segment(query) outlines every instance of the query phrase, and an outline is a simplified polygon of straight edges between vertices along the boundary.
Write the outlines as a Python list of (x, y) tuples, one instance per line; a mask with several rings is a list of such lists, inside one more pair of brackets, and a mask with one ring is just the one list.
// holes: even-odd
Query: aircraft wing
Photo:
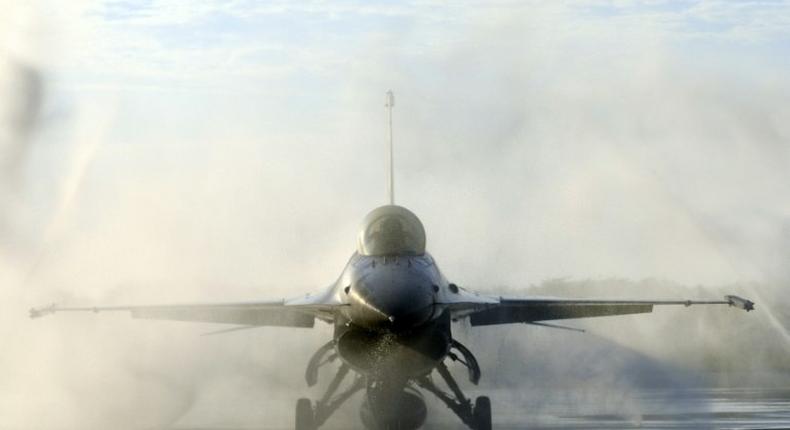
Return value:
[(645, 313), (651, 313), (654, 306), (669, 305), (680, 305), (684, 306), (701, 305), (726, 305), (749, 311), (754, 310), (754, 303), (746, 299), (732, 295), (728, 295), (722, 300), (660, 300), (656, 301), (644, 300), (606, 300), (584, 299), (542, 298), (509, 298), (501, 297), (493, 303), (489, 300), (476, 302), (453, 303), (450, 307), (454, 317), (461, 317), (468, 316), (472, 326), (479, 326), (518, 323), (539, 323), (543, 321)]
[(199, 322), (218, 323), (242, 325), (251, 327), (262, 326), (301, 327), (308, 328), (313, 327), (316, 318), (326, 321), (332, 321), (337, 307), (343, 305), (312, 302), (307, 298), (288, 301), (284, 300), (278, 301), (226, 303), (187, 304), (140, 306), (73, 307), (60, 307), (54, 304), (47, 307), (30, 309), (30, 317), (35, 318), (61, 312), (129, 312), (132, 318)]

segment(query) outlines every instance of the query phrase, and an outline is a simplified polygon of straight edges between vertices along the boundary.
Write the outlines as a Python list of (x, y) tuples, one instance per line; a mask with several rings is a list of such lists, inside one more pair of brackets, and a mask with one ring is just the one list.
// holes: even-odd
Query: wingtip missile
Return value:
[(730, 306), (736, 307), (744, 310), (748, 312), (754, 310), (754, 302), (738, 296), (732, 295), (726, 295), (725, 298)]
[(57, 311), (56, 304), (52, 303), (51, 305), (39, 308), (30, 308), (29, 313), (31, 319), (36, 319), (46, 315), (54, 313)]

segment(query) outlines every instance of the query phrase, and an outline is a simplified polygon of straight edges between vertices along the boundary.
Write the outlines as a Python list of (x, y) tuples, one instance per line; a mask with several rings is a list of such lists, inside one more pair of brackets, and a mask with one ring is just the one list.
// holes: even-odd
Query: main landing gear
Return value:
[[(440, 400), (460, 418), (462, 422), (473, 430), (492, 430), (492, 415), (490, 399), (485, 396), (477, 397), (474, 402), (465, 396), (444, 362), (440, 362), (435, 369), (451, 392), (446, 392), (437, 386), (429, 374), (412, 380), (414, 384), (436, 396)], [(348, 365), (342, 363), (323, 397), (314, 403), (304, 397), (297, 401), (295, 413), (296, 430), (315, 430), (326, 422), (329, 417), (347, 400), (357, 392), (369, 386), (374, 381), (368, 381), (361, 375), (354, 375), (352, 383), (338, 393), (338, 389), (350, 372)], [(328, 363), (334, 362), (338, 357), (334, 350), (335, 342), (331, 341), (318, 350), (310, 361), (305, 375), (308, 386), (314, 386), (317, 382), (318, 368)], [(453, 340), (447, 357), (462, 364), (468, 368), (470, 381), (476, 385), (479, 381), (481, 374), (477, 361), (467, 348)]]
[[(295, 430), (315, 430), (326, 422), (326, 421), (339, 407), (343, 403), (357, 392), (365, 387), (364, 379), (360, 376), (356, 375), (351, 385), (335, 396), (339, 387), (350, 371), (349, 367), (343, 362), (334, 378), (330, 383), (324, 396), (313, 405), (308, 398), (300, 398), (297, 402), (295, 414)], [(318, 367), (337, 360), (337, 354), (333, 352), (334, 340), (321, 347), (310, 360), (305, 377), (308, 386), (313, 387), (317, 382)]]
[[(416, 381), (419, 386), (435, 395), (449, 408), (468, 426), (474, 430), (490, 430), (492, 426), (491, 402), (487, 396), (478, 397), (472, 406), (472, 401), (466, 397), (444, 363), (437, 365), (436, 370), (453, 394), (447, 393), (438, 388), (429, 375), (421, 378)], [(476, 386), (479, 382), (481, 374), (479, 365), (473, 354), (463, 344), (451, 339), (451, 347), (448, 356), (451, 360), (456, 361), (467, 367), (469, 380)]]
[(296, 430), (311, 430), (316, 428), (313, 410), (310, 400), (306, 398), (300, 398), (297, 402), (296, 409), (295, 426)]
[(491, 402), (487, 396), (478, 397), (475, 401), (473, 406), (471, 400), (465, 396), (444, 363), (441, 363), (435, 368), (450, 389), (452, 394), (446, 392), (438, 388), (433, 381), (430, 375), (422, 377), (416, 381), (420, 387), (433, 394), (458, 416), (467, 426), (474, 430), (492, 430), (492, 424)]

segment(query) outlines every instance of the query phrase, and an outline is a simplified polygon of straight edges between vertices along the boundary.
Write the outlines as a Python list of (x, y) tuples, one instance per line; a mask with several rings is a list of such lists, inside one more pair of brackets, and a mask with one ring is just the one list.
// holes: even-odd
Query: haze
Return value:
[[(28, 308), (54, 302), (65, 305), (223, 301), (291, 297), (329, 285), (354, 249), (356, 229), (364, 214), (386, 201), (384, 91), (395, 91), (396, 202), (413, 210), (426, 225), (429, 249), (447, 276), (460, 285), (489, 292), (659, 298), (739, 293), (758, 302), (758, 314), (691, 311), (585, 322), (592, 338), (518, 326), (471, 336), (472, 346), (489, 345), (481, 363), (493, 386), (508, 380), (522, 381), (520, 396), (536, 385), (578, 386), (578, 376), (565, 371), (575, 358), (608, 355), (601, 345), (618, 345), (645, 359), (645, 367), (621, 366), (622, 361), (602, 360), (584, 380), (601, 392), (617, 393), (652, 369), (680, 369), (675, 378), (712, 368), (755, 385), (787, 381), (790, 344), (786, 294), (790, 271), (790, 2), (666, 2), (374, 3), (212, 3), (38, 2), (29, 7), (6, 1), (0, 19), (0, 328), (4, 340), (0, 364), (0, 428), (140, 428), (172, 425), (291, 426), (293, 399), (307, 392), (302, 376), (307, 359), (331, 331), (325, 325), (313, 330), (266, 329), (200, 338), (215, 326), (129, 320), (128, 316), (62, 316), (37, 322), (27, 319)], [(679, 327), (710, 340), (673, 338)], [(359, 424), (351, 406), (336, 419)], [(724, 364), (705, 361), (719, 355)]]

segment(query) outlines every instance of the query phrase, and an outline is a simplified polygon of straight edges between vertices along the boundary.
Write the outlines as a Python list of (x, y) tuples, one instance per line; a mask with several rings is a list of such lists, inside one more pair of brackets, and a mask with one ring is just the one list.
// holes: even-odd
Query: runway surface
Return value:
[[(491, 393), (495, 411), (494, 428), (504, 430), (526, 429), (541, 430), (654, 429), (697, 430), (730, 429), (790, 429), (790, 387), (786, 389), (704, 389), (682, 390), (649, 390), (629, 393), (604, 401), (607, 405), (601, 409), (601, 398), (594, 393), (566, 396), (555, 392), (536, 397), (532, 392), (529, 399), (502, 393)], [(466, 429), (448, 414), (439, 411), (440, 405), (432, 404), (432, 412), (439, 412), (424, 429), (455, 430)], [(232, 428), (216, 428), (178, 427), (170, 430), (251, 430), (257, 427)], [(330, 421), (325, 429), (349, 428)], [(351, 428), (362, 428), (357, 420)], [(620, 411), (599, 411), (621, 407)]]
[(524, 421), (515, 416), (500, 416), (495, 427), (501, 429), (531, 429), (535, 430), (562, 429), (747, 429), (790, 429), (790, 390), (738, 389), (704, 389), (706, 390), (666, 391), (646, 391), (637, 395), (635, 403), (639, 405), (639, 413), (584, 413), (580, 414), (566, 413), (545, 413)]

